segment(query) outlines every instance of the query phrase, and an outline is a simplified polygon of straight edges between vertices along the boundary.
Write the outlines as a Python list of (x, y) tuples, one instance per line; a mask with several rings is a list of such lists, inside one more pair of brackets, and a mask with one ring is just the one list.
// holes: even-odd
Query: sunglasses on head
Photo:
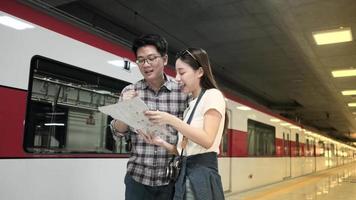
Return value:
[(187, 49), (185, 50), (183, 50), (177, 53), (176, 58), (177, 59), (182, 57), (186, 55), (188, 55), (196, 61), (199, 66), (202, 66), (196, 57)]

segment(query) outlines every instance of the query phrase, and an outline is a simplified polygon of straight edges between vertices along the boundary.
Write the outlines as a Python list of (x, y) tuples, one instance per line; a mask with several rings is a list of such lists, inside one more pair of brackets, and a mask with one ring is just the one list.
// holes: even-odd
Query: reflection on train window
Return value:
[(248, 120), (248, 152), (250, 156), (274, 156), (275, 154), (275, 127), (265, 124), (249, 119)]
[(111, 118), (98, 111), (98, 106), (102, 106), (110, 104), (116, 103), (120, 92), (128, 83), (103, 75), (75, 67), (35, 55), (31, 62), (31, 68), (28, 100), (27, 105), (26, 127), (24, 145), (25, 151), (33, 153), (127, 153), (125, 149), (125, 141), (123, 137), (118, 140), (114, 139), (108, 127)]

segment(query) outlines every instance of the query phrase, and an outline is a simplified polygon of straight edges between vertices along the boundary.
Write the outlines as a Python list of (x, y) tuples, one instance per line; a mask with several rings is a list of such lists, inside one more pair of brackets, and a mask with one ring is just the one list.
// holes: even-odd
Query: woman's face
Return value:
[(181, 59), (177, 59), (176, 64), (176, 80), (179, 84), (183, 92), (188, 94), (189, 93), (193, 93), (193, 96), (200, 88), (200, 80), (203, 74), (202, 68), (197, 69), (199, 70), (194, 70), (190, 65), (184, 62)]

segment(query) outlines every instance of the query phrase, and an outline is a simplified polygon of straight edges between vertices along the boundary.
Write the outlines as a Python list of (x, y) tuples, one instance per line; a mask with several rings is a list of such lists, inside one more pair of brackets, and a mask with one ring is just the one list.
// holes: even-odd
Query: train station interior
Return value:
[[(175, 78), (176, 53), (191, 47), (203, 48), (208, 54), (213, 74), (223, 95), (221, 99), (226, 105), (225, 112), (229, 119), (217, 149), (218, 169), (225, 200), (356, 200), (356, 0), (190, 0), (176, 1), (154, 0), (149, 1), (141, 0), (2, 0), (0, 4), (0, 41), (4, 53), (0, 65), (0, 199), (22, 200), (27, 199), (33, 200), (124, 199), (127, 164), (132, 155), (131, 136), (114, 134), (112, 123), (116, 121), (113, 116), (100, 111), (100, 108), (118, 103), (125, 87), (142, 79), (140, 64), (131, 49), (134, 39), (144, 34), (153, 33), (163, 36), (168, 42), (168, 60), (164, 73)], [(144, 57), (143, 64), (151, 65), (154, 61)]]

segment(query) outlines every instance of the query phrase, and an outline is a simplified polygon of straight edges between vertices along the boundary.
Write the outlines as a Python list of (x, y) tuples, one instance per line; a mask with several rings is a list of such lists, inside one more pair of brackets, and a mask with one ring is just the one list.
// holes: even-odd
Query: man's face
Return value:
[(140, 47), (137, 51), (137, 57), (136, 61), (140, 70), (141, 73), (146, 81), (151, 82), (149, 81), (154, 81), (161, 78), (163, 73), (164, 66), (166, 65), (168, 60), (166, 55), (162, 57), (158, 51), (157, 50), (155, 46), (151, 45), (145, 45), (147, 46)]

